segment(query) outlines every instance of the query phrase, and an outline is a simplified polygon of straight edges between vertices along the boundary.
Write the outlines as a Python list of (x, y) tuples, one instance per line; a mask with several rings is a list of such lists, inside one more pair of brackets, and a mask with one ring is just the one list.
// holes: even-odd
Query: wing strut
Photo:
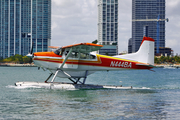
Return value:
[(72, 48), (71, 48), (63, 62), (57, 69), (54, 76), (53, 75), (53, 79), (50, 81), (53, 83), (59, 71), (60, 70), (61, 70), (68, 58), (72, 52)]

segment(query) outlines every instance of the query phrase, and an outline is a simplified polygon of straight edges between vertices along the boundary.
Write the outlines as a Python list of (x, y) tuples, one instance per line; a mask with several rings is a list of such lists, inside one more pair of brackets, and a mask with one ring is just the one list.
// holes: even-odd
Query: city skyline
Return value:
[(30, 51), (32, 45), (33, 43), (33, 52), (39, 52), (48, 51), (48, 47), (50, 42), (51, 36), (51, 1), (49, 0), (37, 1), (39, 0), (13, 0), (5, 1), (7, 0), (3, 0), (1, 1), (0, 2), (0, 57), (2, 58), (6, 58), (12, 56), (16, 54), (23, 55), (27, 55)]
[[(74, 2), (74, 0), (65, 1), (67, 0), (52, 0), (52, 45), (61, 46), (67, 45), (75, 43), (86, 42), (91, 42), (98, 38), (97, 34), (98, 26), (97, 27), (98, 19), (98, 8), (97, 6), (98, 4), (96, 0), (87, 1), (85, 0), (76, 0), (76, 2)], [(180, 28), (180, 16), (178, 12), (180, 9), (178, 6), (180, 5), (180, 1), (177, 0), (171, 1), (166, 0), (166, 17), (170, 19), (168, 23), (166, 23), (166, 47), (171, 47), (174, 51), (175, 54), (178, 53), (180, 54), (180, 47), (179, 49), (180, 44), (178, 41), (179, 39), (178, 35), (180, 32), (178, 31)], [(119, 13), (119, 35), (118, 39), (119, 47), (119, 52), (126, 50), (127, 52), (128, 48), (128, 41), (131, 36), (131, 27), (132, 5), (131, 0), (127, 1), (123, 1), (119, 0)]]

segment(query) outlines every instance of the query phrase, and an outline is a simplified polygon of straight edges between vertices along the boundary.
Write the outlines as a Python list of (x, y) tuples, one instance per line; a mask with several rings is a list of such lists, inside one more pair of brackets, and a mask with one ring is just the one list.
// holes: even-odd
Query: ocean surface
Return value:
[[(110, 85), (114, 85), (133, 86), (133, 89), (124, 90), (102, 89), (71, 90), (60, 90), (40, 88), (30, 87), (18, 87), (14, 85), (15, 82), (20, 81), (36, 81), (43, 82), (49, 75), (48, 71), (39, 70), (35, 67), (0, 67), (0, 120), (23, 119), (36, 119), (40, 120), (44, 119), (69, 120), (100, 120), (104, 119), (109, 120), (145, 120), (149, 119), (158, 120), (180, 120), (180, 69), (172, 69), (154, 68), (154, 72), (147, 70), (139, 70), (113, 71), (109, 71), (97, 72), (87, 77), (87, 83), (91, 84)], [(60, 81), (69, 82), (65, 79), (57, 78), (56, 81)]]

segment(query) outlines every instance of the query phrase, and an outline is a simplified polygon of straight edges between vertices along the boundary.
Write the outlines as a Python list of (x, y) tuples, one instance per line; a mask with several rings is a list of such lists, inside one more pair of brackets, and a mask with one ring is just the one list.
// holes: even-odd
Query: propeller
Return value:
[(30, 58), (34, 57), (33, 56), (33, 41), (32, 43), (30, 53), (29, 52), (26, 56)]
[(32, 44), (30, 54), (33, 54), (33, 42)]

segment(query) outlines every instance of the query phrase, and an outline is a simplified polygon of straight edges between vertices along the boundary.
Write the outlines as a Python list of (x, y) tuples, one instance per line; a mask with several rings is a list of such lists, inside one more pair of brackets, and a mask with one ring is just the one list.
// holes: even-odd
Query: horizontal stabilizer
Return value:
[(154, 65), (148, 64), (135, 64), (138, 66), (145, 66), (150, 67), (154, 67)]

